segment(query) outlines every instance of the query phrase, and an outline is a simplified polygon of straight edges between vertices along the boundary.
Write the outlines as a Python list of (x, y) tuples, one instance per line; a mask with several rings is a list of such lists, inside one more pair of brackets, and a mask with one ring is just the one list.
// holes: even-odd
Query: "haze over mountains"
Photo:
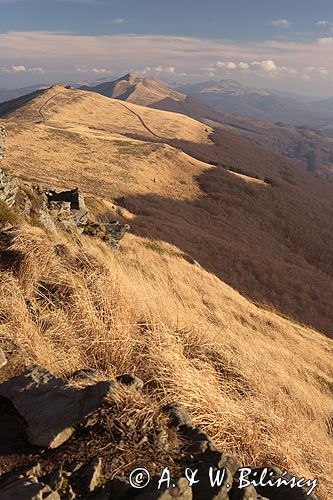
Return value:
[[(56, 86), (0, 105), (0, 116), (5, 119), (9, 132), (10, 157), (4, 163), (23, 177), (32, 177), (31, 165), (38, 165), (38, 179), (57, 186), (80, 185), (86, 193), (97, 192), (105, 198), (117, 203), (136, 234), (170, 242), (183, 250), (204, 267), (254, 301), (273, 305), (279, 311), (330, 334), (333, 330), (331, 304), (333, 300), (332, 274), (333, 220), (332, 205), (333, 185), (314, 176), (298, 164), (250, 142), (227, 130), (211, 127), (184, 115), (152, 109), (89, 92)], [(229, 165), (230, 170), (214, 166), (210, 163)]]
[(277, 122), (281, 122), (298, 126), (308, 126), (317, 129), (327, 135), (333, 135), (333, 118), (330, 110), (324, 109), (319, 109), (318, 105), (301, 102), (291, 97), (278, 95), (271, 91), (264, 89), (252, 89), (233, 80), (222, 80), (220, 81), (213, 81), (179, 87), (179, 90), (198, 98), (204, 103), (216, 110), (243, 115), (256, 119)]
[[(104, 82), (95, 86), (85, 86), (81, 88), (99, 93), (106, 96), (150, 107), (184, 114), (210, 125), (234, 132), (248, 139), (273, 151), (299, 161), (310, 171), (322, 174), (333, 179), (333, 138), (325, 136), (315, 130), (308, 127), (298, 127), (284, 123), (274, 123), (232, 114), (217, 110), (204, 104), (197, 98), (174, 90), (163, 83), (144, 77), (133, 74), (129, 74), (112, 82)], [(231, 91), (242, 95), (246, 95), (248, 88), (233, 81), (225, 81), (226, 92)], [(268, 91), (262, 91), (260, 95), (266, 96)], [(289, 103), (288, 99), (282, 98), (276, 98)], [(298, 102), (299, 107), (304, 105)]]

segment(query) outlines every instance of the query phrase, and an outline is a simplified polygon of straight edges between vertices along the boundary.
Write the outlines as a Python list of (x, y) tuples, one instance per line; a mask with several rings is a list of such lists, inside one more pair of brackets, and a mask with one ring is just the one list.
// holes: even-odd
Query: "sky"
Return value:
[(112, 80), (128, 72), (133, 72), (174, 83), (184, 83), (231, 78), (253, 87), (278, 89), (311, 96), (333, 96), (333, 0), (226, 0), (0, 0), (0, 87), (17, 88), (35, 84), (68, 81), (86, 81), (107, 78)]

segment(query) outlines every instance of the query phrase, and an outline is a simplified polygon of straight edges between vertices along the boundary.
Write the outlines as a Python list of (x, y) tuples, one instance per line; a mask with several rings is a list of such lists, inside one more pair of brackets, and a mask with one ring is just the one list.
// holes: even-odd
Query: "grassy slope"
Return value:
[[(331, 499), (333, 490), (327, 474), (333, 460), (331, 447), (332, 383), (331, 359), (333, 342), (318, 333), (253, 304), (199, 265), (193, 264), (183, 251), (166, 243), (132, 236), (126, 237), (119, 253), (114, 255), (104, 244), (81, 237), (77, 242), (60, 235), (49, 238), (38, 228), (21, 227), (13, 247), (21, 251), (23, 257), (14, 273), (2, 272), (0, 287), (0, 337), (13, 338), (19, 349), (1, 373), (3, 379), (37, 362), (58, 373), (65, 374), (83, 366), (99, 367), (112, 375), (131, 371), (144, 378), (152, 412), (166, 401), (179, 400), (187, 406), (195, 419), (215, 440), (218, 445), (237, 454), (244, 464), (275, 464), (307, 477), (319, 476), (322, 498)], [(244, 222), (251, 220), (251, 207), (261, 214), (273, 214), (269, 187), (252, 183), (194, 159), (161, 141), (151, 142), (149, 133), (135, 116), (112, 102), (107, 110), (96, 107), (96, 102), (106, 104), (105, 98), (67, 92), (71, 102), (69, 110), (64, 110), (64, 95), (58, 95), (63, 108), (58, 108), (55, 101), (43, 110), (46, 123), (36, 111), (45, 100), (29, 103), (6, 121), (9, 131), (6, 165), (26, 178), (63, 187), (78, 185), (87, 193), (104, 196), (113, 215), (113, 197), (150, 194), (158, 197), (158, 209), (150, 211), (147, 203), (141, 206), (139, 216), (118, 207), (122, 215), (139, 224), (146, 216), (147, 228), (154, 231), (151, 215), (164, 234), (191, 236), (202, 258), (211, 258), (209, 234), (215, 235), (213, 241), (237, 243), (234, 237), (241, 230), (228, 214), (248, 212)], [(309, 201), (315, 228), (319, 216), (325, 224), (326, 187), (300, 170), (295, 173), (293, 166), (264, 152), (258, 163), (260, 149), (224, 135), (223, 148), (212, 144), (204, 127), (183, 117), (176, 127), (164, 113), (133, 107), (133, 111), (144, 113), (149, 125), (168, 139), (175, 137), (208, 158), (210, 152), (232, 158), (240, 167), (246, 161), (251, 171), (262, 176), (270, 173), (279, 180), (281, 189), (288, 201), (283, 210), (297, 215), (302, 200)], [(269, 253), (269, 258), (284, 257), (283, 225), (281, 234), (275, 226), (273, 233), (281, 238), (279, 252)], [(206, 230), (207, 213), (224, 226), (221, 239), (214, 225)], [(212, 196), (222, 201), (226, 194), (231, 197), (229, 211), (218, 205), (211, 205)], [(233, 270), (227, 253), (214, 257), (224, 268)], [(122, 135), (129, 129), (146, 138), (139, 140)], [(274, 190), (274, 206), (281, 207), (280, 191)], [(92, 195), (89, 200), (97, 212), (103, 209)], [(281, 179), (280, 170), (297, 186)], [(318, 244), (316, 232), (310, 234), (314, 246)], [(321, 212), (313, 208), (321, 197)], [(253, 286), (249, 272), (244, 281)], [(253, 218), (246, 231), (253, 233)], [(330, 262), (322, 252), (322, 262)], [(251, 242), (256, 242), (256, 234), (252, 234)], [(220, 183), (226, 191), (219, 193)], [(150, 416), (145, 405), (142, 412)], [(185, 219), (180, 226), (178, 216)]]
[(1, 379), (20, 371), (25, 367), (38, 363), (61, 375), (86, 366), (100, 368), (113, 376), (120, 373), (133, 372), (145, 381), (150, 407), (142, 409), (148, 417), (166, 401), (179, 400), (187, 407), (194, 418), (214, 439), (218, 445), (237, 454), (244, 464), (274, 464), (310, 478), (319, 477), (321, 498), (330, 498), (333, 491), (328, 472), (333, 460), (329, 422), (333, 410), (331, 360), (332, 342), (320, 334), (253, 305), (228, 286), (196, 264), (191, 264), (176, 247), (132, 236), (125, 237), (120, 253), (113, 253), (105, 245), (83, 237), (76, 241), (60, 234), (51, 238), (37, 228), (23, 226), (17, 233), (12, 248), (21, 252), (20, 262), (14, 273), (2, 272), (0, 288), (0, 337), (13, 339), (18, 348), (9, 365), (1, 370)]
[[(135, 233), (174, 244), (189, 254), (203, 266), (252, 300), (271, 305), (280, 312), (332, 335), (333, 270), (332, 185), (307, 173), (298, 165), (242, 139), (228, 131), (211, 133), (211, 129), (185, 116), (146, 108), (114, 100), (92, 93), (56, 87), (40, 93), (22, 106), (21, 100), (0, 107), (0, 114), (13, 107), (5, 122), (8, 127), (7, 158), (3, 164), (27, 179), (63, 187), (79, 186), (87, 193), (101, 196), (111, 202), (117, 200), (126, 210), (120, 210), (125, 218), (129, 218)], [(228, 163), (262, 179), (268, 175), (275, 183), (274, 187), (251, 182), (208, 164), (210, 160)]]

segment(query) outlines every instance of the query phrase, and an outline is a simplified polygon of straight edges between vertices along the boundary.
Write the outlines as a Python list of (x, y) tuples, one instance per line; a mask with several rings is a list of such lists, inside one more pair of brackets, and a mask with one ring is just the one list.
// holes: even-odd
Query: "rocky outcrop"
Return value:
[(16, 199), (19, 189), (18, 182), (16, 178), (4, 170), (0, 166), (0, 200), (6, 203), (10, 208), (15, 205)]
[[(55, 189), (38, 185), (30, 185), (21, 181), (11, 174), (0, 167), (0, 201), (4, 202), (9, 208), (15, 208), (18, 213), (24, 218), (39, 224), (51, 232), (56, 230), (57, 226), (63, 229), (76, 232), (99, 238), (106, 242), (112, 248), (117, 249), (120, 241), (129, 230), (131, 228), (126, 224), (121, 224), (117, 221), (106, 223), (94, 222), (89, 219), (89, 212), (82, 192), (77, 188), (70, 190), (57, 192)], [(0, 160), (4, 157), (6, 132), (4, 127), (0, 125)]]
[[(113, 469), (117, 454), (123, 450), (124, 444), (119, 446), (115, 433), (121, 432), (125, 441), (124, 431), (130, 432), (133, 424), (128, 421), (129, 411), (121, 422), (114, 413), (119, 403), (119, 396), (124, 391), (132, 395), (133, 416), (136, 412), (135, 403), (144, 386), (143, 381), (131, 373), (120, 375), (114, 380), (107, 380), (100, 372), (90, 369), (77, 370), (65, 380), (55, 376), (43, 368), (36, 366), (19, 376), (0, 384), (0, 397), (13, 404), (26, 423), (28, 440), (42, 448), (38, 461), (25, 466), (0, 480), (0, 498), (17, 499), (87, 499), (106, 500), (110, 499), (165, 500), (315, 500), (314, 494), (307, 495), (308, 489), (300, 487), (266, 485), (241, 484), (241, 465), (236, 457), (227, 452), (217, 449), (209, 436), (193, 422), (185, 408), (178, 403), (169, 404), (163, 408), (166, 439), (155, 448), (153, 457), (136, 451), (137, 443), (129, 443), (133, 459), (129, 466), (125, 465), (126, 477), (111, 478), (116, 474)], [(143, 488), (140, 482), (144, 476), (132, 476), (131, 472), (138, 467), (137, 462), (148, 468), (152, 460), (159, 460), (159, 454), (163, 453), (165, 462), (162, 468), (168, 467), (166, 450), (171, 450), (171, 442), (176, 439), (180, 446), (177, 458), (170, 455), (174, 467), (183, 470), (183, 474), (174, 473), (171, 484), (163, 482), (159, 484), (161, 476), (154, 475), (148, 479)], [(278, 468), (250, 468), (249, 479), (254, 480), (266, 472), (271, 479), (290, 478)], [(220, 470), (220, 479), (212, 484), (210, 477), (211, 470), (215, 473)], [(105, 442), (102, 437), (103, 429), (108, 431)], [(89, 429), (94, 429), (94, 433), (85, 438)], [(76, 439), (80, 440), (74, 457)], [(190, 485), (190, 476), (196, 470), (193, 480)]]
[(120, 240), (123, 238), (130, 228), (129, 224), (121, 224), (117, 221), (111, 223), (89, 222), (84, 226), (83, 233), (86, 235), (97, 238), (101, 239), (113, 248), (118, 248)]
[(1, 168), (1, 160), (3, 160), (5, 155), (5, 145), (6, 131), (4, 126), (0, 125), (0, 200), (6, 203), (10, 208), (15, 204), (16, 198), (19, 188), (17, 179), (13, 176)]
[(92, 382), (88, 381), (82, 388), (69, 385), (62, 379), (54, 376), (43, 368), (36, 366), (27, 372), (0, 385), (0, 396), (10, 400), (27, 423), (28, 440), (33, 445), (50, 448), (56, 448), (69, 439), (79, 425), (86, 424), (89, 416), (101, 406), (105, 397), (112, 395), (112, 384), (108, 381)]
[(45, 193), (47, 197), (49, 209), (53, 215), (53, 219), (57, 218), (61, 221), (65, 220), (73, 223), (79, 230), (83, 231), (88, 221), (88, 212), (83, 195), (79, 189), (77, 188), (67, 191), (57, 192), (53, 190), (46, 191)]

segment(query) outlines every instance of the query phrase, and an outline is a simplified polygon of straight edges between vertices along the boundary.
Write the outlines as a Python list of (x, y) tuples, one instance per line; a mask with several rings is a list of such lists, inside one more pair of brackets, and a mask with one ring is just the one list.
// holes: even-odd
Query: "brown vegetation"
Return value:
[[(125, 238), (121, 251), (115, 254), (105, 245), (81, 236), (77, 243), (60, 234), (49, 239), (40, 229), (23, 226), (13, 234), (11, 249), (20, 255), (19, 265), (2, 273), (0, 288), (0, 342), (3, 347), (10, 338), (14, 348), (7, 366), (1, 370), (1, 379), (19, 372), (24, 368), (38, 363), (62, 376), (81, 367), (99, 368), (113, 377), (117, 374), (133, 372), (145, 381), (145, 396), (136, 418), (142, 428), (151, 428), (152, 422), (159, 418), (161, 406), (176, 399), (188, 408), (196, 423), (213, 437), (217, 445), (236, 454), (244, 465), (274, 464), (310, 478), (317, 475), (320, 485), (317, 493), (328, 500), (333, 492), (328, 473), (333, 459), (330, 443), (332, 406), (331, 341), (315, 331), (300, 326), (252, 304), (218, 279), (197, 265), (187, 262), (177, 248), (161, 242), (154, 245), (148, 240), (131, 236)], [(129, 438), (117, 453), (117, 463), (123, 464), (122, 457), (131, 456), (133, 444)], [(130, 412), (130, 401), (124, 393), (124, 401), (120, 402), (121, 411)], [(130, 469), (122, 464), (118, 474), (128, 474)], [(8, 462), (8, 457), (2, 457), (3, 466)], [(20, 463), (20, 457), (11, 456)]]
[[(103, 242), (61, 234), (48, 236), (39, 228), (23, 225), (12, 231), (10, 240), (0, 243), (6, 258), (0, 281), (0, 346), (8, 357), (8, 364), (1, 369), (2, 380), (37, 362), (62, 376), (82, 367), (98, 368), (113, 376), (131, 371), (145, 380), (145, 392), (137, 422), (149, 429), (158, 418), (161, 406), (176, 399), (185, 405), (196, 422), (213, 438), (218, 446), (237, 455), (244, 465), (272, 464), (310, 478), (319, 477), (319, 498), (331, 500), (333, 489), (328, 473), (332, 464), (332, 341), (320, 333), (273, 312), (267, 305), (329, 333), (333, 328), (332, 307), (332, 187), (323, 180), (317, 179), (295, 164), (227, 132), (217, 133), (186, 117), (128, 105), (142, 120), (116, 102), (93, 94), (56, 88), (25, 101), (24, 106), (6, 116), (8, 133), (6, 165), (22, 177), (60, 188), (78, 185), (89, 195), (93, 213), (107, 220), (116, 213), (122, 222), (129, 219), (136, 234), (126, 238), (119, 253), (113, 253)], [(273, 185), (253, 183), (208, 162), (226, 163), (262, 179), (269, 176)], [(266, 303), (265, 307), (253, 303), (226, 284), (224, 280), (255, 301)], [(133, 447), (129, 441), (120, 452), (129, 457)], [(129, 412), (125, 399), (122, 407)], [(118, 473), (130, 472), (123, 467)]]
[[(115, 100), (91, 93), (57, 87), (34, 96), (17, 109), (14, 101), (11, 105), (13, 112), (8, 115), (8, 153), (5, 165), (28, 179), (51, 183), (58, 187), (80, 185), (86, 193), (96, 193), (111, 203), (116, 199), (118, 213), (130, 222), (136, 233), (175, 244), (193, 259), (248, 297), (331, 335), (333, 331), (333, 287), (332, 232), (333, 210), (331, 204), (333, 185), (308, 173), (300, 166), (226, 131), (213, 131), (185, 116), (145, 108), (127, 103), (130, 111)], [(270, 178), (271, 185), (254, 183), (208, 163), (228, 164), (235, 170), (261, 179)], [(47, 122), (38, 124), (38, 111), (42, 107)], [(150, 129), (161, 138), (150, 134)]]

